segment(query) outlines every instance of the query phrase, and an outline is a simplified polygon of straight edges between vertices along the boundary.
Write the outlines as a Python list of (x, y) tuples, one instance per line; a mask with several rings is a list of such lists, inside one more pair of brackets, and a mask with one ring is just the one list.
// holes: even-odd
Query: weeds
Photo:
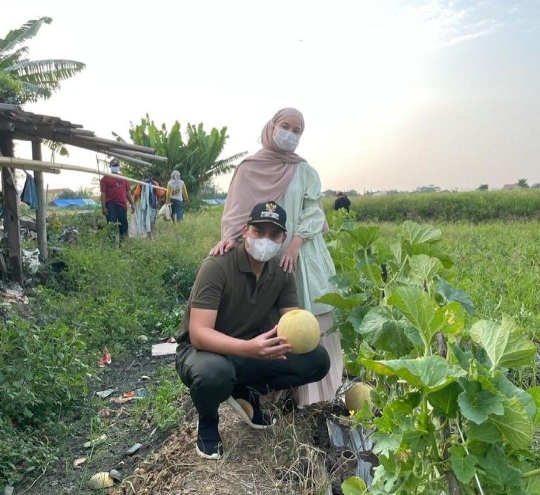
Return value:
[(185, 386), (180, 380), (173, 366), (164, 366), (159, 369), (156, 379), (156, 385), (149, 385), (149, 391), (148, 398), (139, 401), (136, 408), (136, 417), (138, 422), (143, 422), (143, 417), (146, 419), (151, 418), (152, 422), (161, 430), (166, 430), (179, 424), (185, 414), (185, 411), (182, 399), (185, 397)]

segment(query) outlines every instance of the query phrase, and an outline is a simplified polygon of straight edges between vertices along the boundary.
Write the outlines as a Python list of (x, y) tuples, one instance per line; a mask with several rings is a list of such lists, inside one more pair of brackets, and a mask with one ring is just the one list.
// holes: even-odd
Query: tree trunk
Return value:
[[(18, 283), (22, 283), (23, 279), (22, 262), (22, 251), (20, 239), (20, 226), (18, 210), (18, 196), (14, 179), (15, 175), (14, 169), (6, 167), (2, 169), (2, 184), (4, 211), (3, 215), (4, 225), (8, 238), (8, 242), (10, 266), (10, 278)], [(13, 137), (12, 133), (2, 132), (0, 135), (0, 151), (3, 156), (13, 157)]]

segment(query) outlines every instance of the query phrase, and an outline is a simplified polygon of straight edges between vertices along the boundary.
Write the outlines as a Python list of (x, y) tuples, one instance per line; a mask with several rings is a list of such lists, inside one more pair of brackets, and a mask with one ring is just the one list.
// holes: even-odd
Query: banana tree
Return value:
[(70, 60), (53, 59), (39, 60), (30, 60), (26, 58), (29, 50), (24, 44), (38, 33), (43, 24), (50, 24), (53, 20), (47, 16), (26, 22), (21, 28), (10, 31), (4, 39), (0, 39), (0, 100), (6, 103), (21, 104), (28, 102), (34, 102), (41, 98), (46, 99), (50, 97), (54, 91), (59, 89), (61, 81), (70, 78), (84, 69), (86, 64)]
[[(219, 159), (228, 138), (226, 126), (219, 130), (213, 127), (208, 134), (204, 129), (202, 123), (196, 126), (187, 124), (187, 140), (183, 140), (180, 123), (176, 120), (169, 132), (165, 124), (158, 128), (147, 114), (138, 125), (132, 125), (130, 131), (130, 137), (135, 144), (151, 147), (155, 149), (157, 155), (168, 157), (168, 163), (154, 163), (151, 170), (154, 177), (160, 184), (165, 185), (169, 179), (173, 170), (178, 170), (186, 184), (190, 196), (198, 196), (201, 188), (215, 177), (233, 170), (235, 161), (245, 156), (247, 152), (242, 152), (223, 159)], [(140, 168), (126, 163), (123, 168), (125, 174), (139, 179), (143, 173)], [(112, 133), (119, 139), (118, 134)]]

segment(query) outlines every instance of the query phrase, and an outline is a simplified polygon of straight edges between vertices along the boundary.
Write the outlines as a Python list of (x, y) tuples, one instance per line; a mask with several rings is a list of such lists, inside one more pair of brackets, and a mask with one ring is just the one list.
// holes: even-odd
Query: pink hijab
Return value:
[(297, 117), (301, 122), (302, 134), (305, 128), (303, 114), (294, 108), (285, 108), (278, 111), (274, 116), (263, 128), (261, 138), (263, 148), (253, 155), (243, 160), (237, 167), (230, 184), (221, 223), (221, 236), (223, 240), (235, 238), (241, 233), (242, 226), (246, 223), (248, 216), (255, 205), (265, 201), (276, 201), (282, 196), (293, 177), (295, 165), (306, 160), (295, 153), (281, 150), (275, 143), (272, 136), (276, 125), (287, 117)]

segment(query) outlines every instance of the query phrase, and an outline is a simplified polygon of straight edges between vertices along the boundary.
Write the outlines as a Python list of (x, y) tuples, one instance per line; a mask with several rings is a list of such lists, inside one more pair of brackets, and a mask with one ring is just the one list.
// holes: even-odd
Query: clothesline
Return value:
[[(104, 176), (118, 177), (120, 175), (88, 168), (80, 166), (56, 163), (51, 163), (43, 161), (6, 157), (0, 157), (0, 166), (18, 168), (24, 166), (31, 170), (33, 165), (40, 167), (40, 171), (47, 168), (54, 169), (60, 169), (84, 172)], [(127, 177), (122, 175), (121, 177), (126, 181), (143, 185), (149, 185), (147, 182)], [(153, 187), (160, 190), (166, 191), (166, 188), (159, 186), (151, 185)]]

